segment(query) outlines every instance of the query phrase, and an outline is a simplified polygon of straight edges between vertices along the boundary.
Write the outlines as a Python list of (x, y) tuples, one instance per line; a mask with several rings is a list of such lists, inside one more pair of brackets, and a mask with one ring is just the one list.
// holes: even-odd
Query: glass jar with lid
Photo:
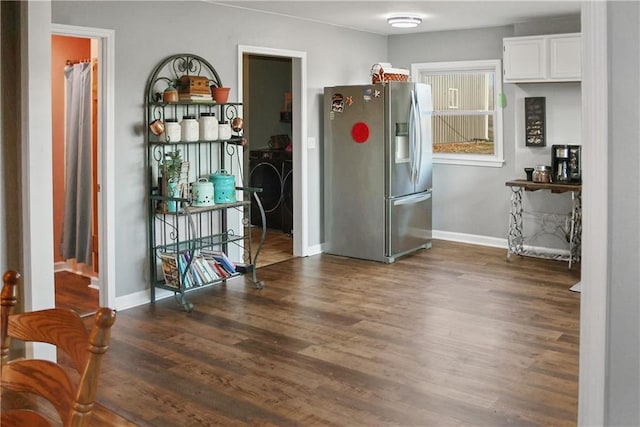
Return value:
[(162, 136), (162, 141), (169, 143), (176, 143), (180, 141), (181, 137), (181, 127), (176, 118), (169, 118), (165, 120), (165, 131)]
[(533, 173), (533, 182), (542, 183), (551, 183), (551, 167), (544, 165), (537, 165)]
[(199, 136), (200, 140), (210, 141), (218, 139), (218, 121), (213, 112), (204, 112), (200, 114), (199, 123)]
[(185, 115), (180, 123), (181, 131), (181, 140), (184, 142), (193, 142), (198, 141), (199, 135), (199, 124), (194, 115)]
[(218, 134), (218, 138), (222, 140), (227, 140), (231, 138), (231, 127), (228, 121), (219, 121)]

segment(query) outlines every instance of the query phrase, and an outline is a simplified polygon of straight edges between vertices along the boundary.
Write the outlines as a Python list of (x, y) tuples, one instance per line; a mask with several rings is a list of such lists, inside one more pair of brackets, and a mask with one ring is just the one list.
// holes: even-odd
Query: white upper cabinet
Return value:
[(581, 38), (579, 34), (573, 34), (569, 35), (559, 35), (548, 38), (549, 64), (548, 73), (548, 77), (552, 79), (566, 79), (574, 81), (581, 79)]
[(503, 38), (503, 82), (508, 83), (579, 81), (581, 77), (581, 37), (580, 33)]
[(544, 37), (518, 37), (516, 38), (507, 38), (503, 39), (503, 51), (504, 81), (524, 81), (539, 80), (544, 78), (546, 58), (545, 59)]

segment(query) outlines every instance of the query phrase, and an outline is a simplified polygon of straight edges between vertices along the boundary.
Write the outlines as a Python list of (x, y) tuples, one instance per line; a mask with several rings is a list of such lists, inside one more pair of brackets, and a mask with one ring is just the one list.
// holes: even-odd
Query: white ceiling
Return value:
[[(252, 1), (248, 0), (222, 1), (210, 0), (212, 3), (253, 10), (333, 25), (377, 34), (386, 35), (490, 27), (525, 22), (555, 16), (580, 14), (580, 0), (563, 1), (545, 0), (532, 1), (528, 0), (493, 1), (472, 0), (462, 1), (451, 0), (447, 1), (335, 1), (331, 0), (323, 1), (302, 0), (294, 1)], [(391, 28), (385, 20), (393, 14), (414, 14), (423, 18), (422, 24), (416, 28), (410, 29)]]

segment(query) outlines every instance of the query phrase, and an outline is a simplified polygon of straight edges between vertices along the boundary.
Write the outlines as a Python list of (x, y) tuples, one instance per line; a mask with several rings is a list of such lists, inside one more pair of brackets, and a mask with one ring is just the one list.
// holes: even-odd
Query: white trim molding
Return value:
[(607, 45), (607, 2), (593, 1), (582, 1), (581, 13), (583, 73), (582, 84), (582, 110), (583, 170), (591, 171), (583, 176), (583, 224), (582, 246), (580, 351), (578, 425), (589, 426), (605, 425), (606, 394), (605, 389), (609, 273), (608, 275), (608, 188), (608, 113), (607, 66), (608, 62)]
[(242, 93), (244, 72), (243, 55), (247, 54), (289, 58), (292, 58), (292, 89), (293, 95), (292, 108), (294, 120), (292, 126), (293, 164), (293, 197), (295, 201), (294, 206), (293, 231), (294, 240), (293, 255), (298, 256), (307, 256), (314, 253), (314, 249), (309, 247), (309, 218), (308, 157), (307, 93), (307, 63), (306, 52), (244, 45), (238, 45), (238, 83), (239, 103), (242, 99)]
[(497, 238), (493, 237), (454, 232), (434, 230), (432, 232), (433, 239), (437, 239), (456, 242), (478, 245), (499, 248), (507, 249), (507, 239), (503, 238)]

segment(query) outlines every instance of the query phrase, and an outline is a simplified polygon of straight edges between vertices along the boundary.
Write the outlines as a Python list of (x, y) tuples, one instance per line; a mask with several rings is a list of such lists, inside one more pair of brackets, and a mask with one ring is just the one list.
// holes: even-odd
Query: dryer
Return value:
[(282, 216), (282, 231), (288, 234), (292, 234), (293, 224), (293, 169), (292, 160), (285, 160), (282, 164), (282, 204), (281, 208)]
[[(249, 179), (249, 185), (252, 187), (258, 187), (264, 190), (257, 195), (261, 200), (265, 214), (267, 228), (278, 229), (282, 228), (283, 177), (282, 174), (283, 169), (282, 166), (286, 158), (286, 153), (282, 150), (265, 149), (263, 150), (251, 150), (249, 154), (249, 166), (250, 170)], [(252, 197), (251, 214), (251, 225), (262, 226), (262, 222), (257, 204)]]

